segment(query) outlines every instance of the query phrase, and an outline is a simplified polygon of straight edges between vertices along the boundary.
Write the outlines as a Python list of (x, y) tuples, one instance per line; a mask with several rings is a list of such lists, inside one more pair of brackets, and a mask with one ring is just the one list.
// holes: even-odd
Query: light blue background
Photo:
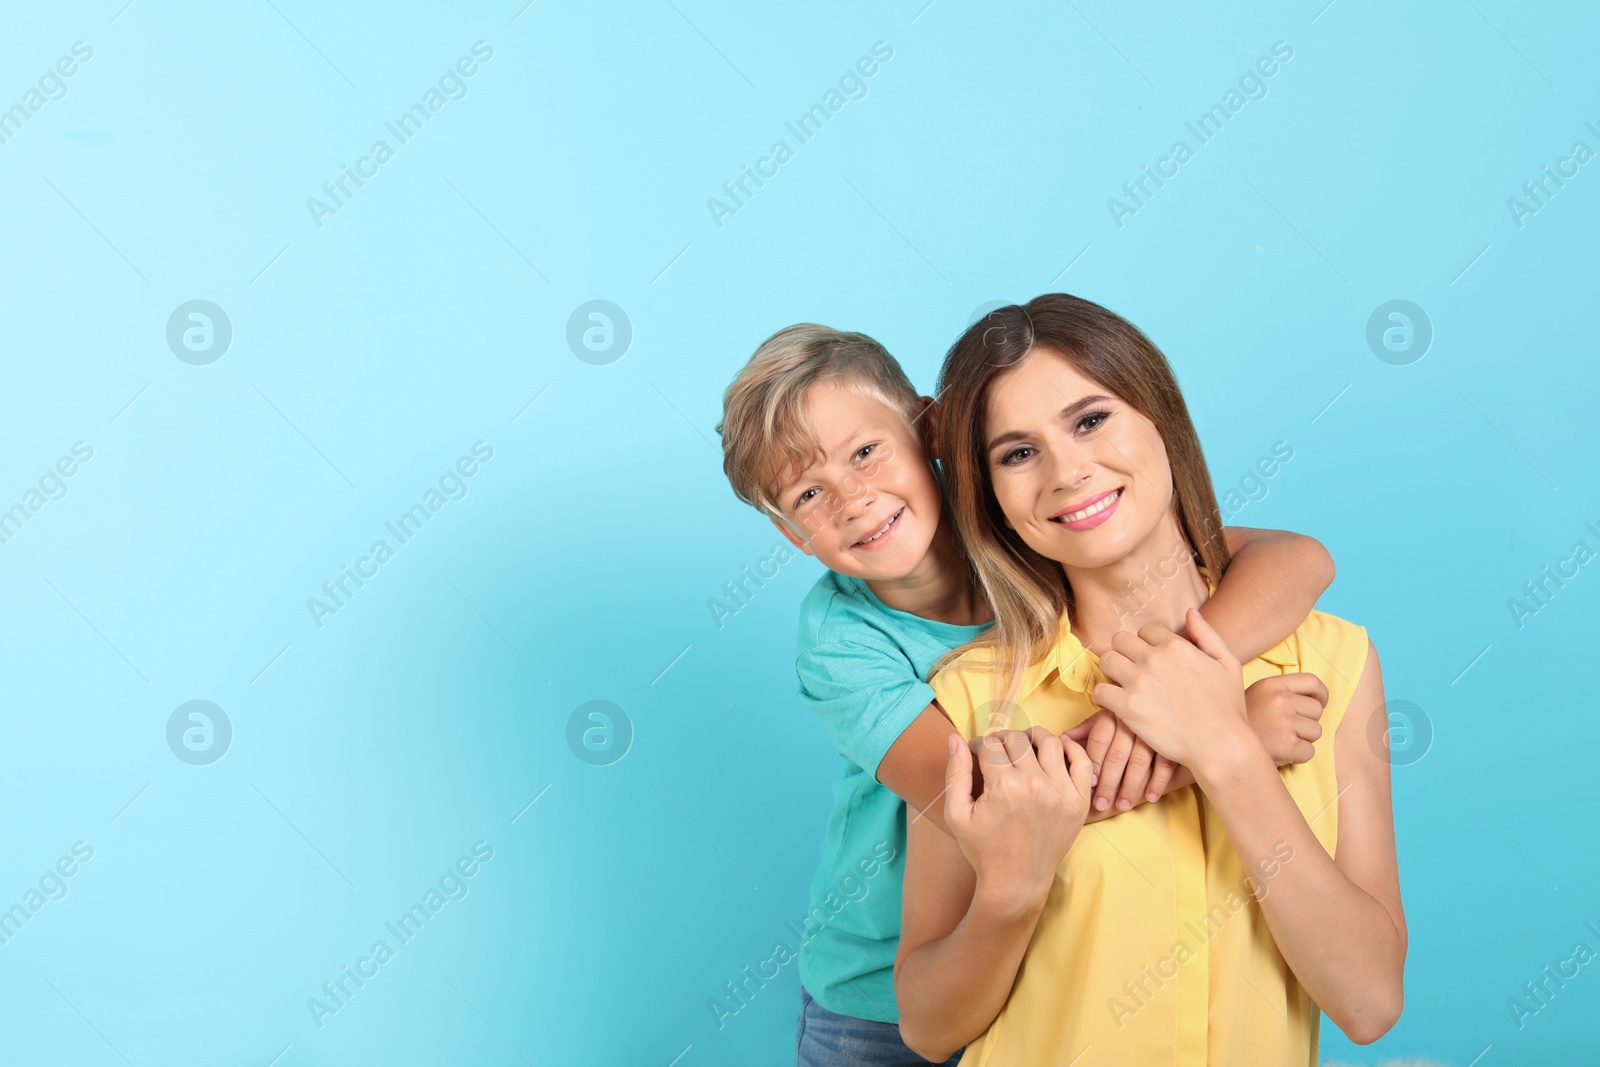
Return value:
[[(1393, 776), (1410, 947), (1405, 1016), (1378, 1046), (1356, 1049), (1326, 1022), (1324, 1056), (1348, 1064), (1416, 1056), (1460, 1067), (1569, 1062), (1595, 1050), (1600, 968), (1588, 966), (1519, 1030), (1507, 1002), (1599, 925), (1592, 665), (1600, 566), (1589, 565), (1519, 630), (1506, 603), (1597, 525), (1593, 302), (1600, 163), (1590, 163), (1519, 229), (1505, 202), (1600, 124), (1593, 8), (1473, 2), (1196, 5), (720, 5), (699, 0), (411, 5), (107, 1), (7, 6), (0, 42), (0, 108), (17, 101), (80, 39), (94, 56), (0, 148), (4, 273), (0, 293), (0, 507), (10, 507), (78, 440), (95, 454), (0, 550), (5, 773), (0, 776), (0, 907), (18, 901), (80, 839), (95, 855), (0, 951), (0, 1061), (89, 1064), (563, 1063), (694, 1066), (791, 1063), (798, 980), (792, 963), (720, 1030), (707, 1004), (802, 913), (838, 758), (793, 694), (793, 618), (817, 565), (792, 561), (719, 630), (707, 602), (770, 551), (775, 532), (728, 492), (714, 440), (722, 388), (765, 335), (798, 319), (873, 333), (931, 390), (941, 355), (980, 305), (1062, 288), (1106, 304), (1144, 328), (1177, 365), (1220, 490), (1283, 440), (1295, 455), (1235, 520), (1314, 533), (1340, 566), (1323, 606), (1370, 628), (1392, 696), (1422, 707), (1435, 734), (1427, 756)], [(478, 840), (495, 858), (320, 1030), (305, 1005)], [(1277, 40), (1295, 52), (1255, 99), (1119, 229), (1105, 202), (1158, 157)], [(320, 630), (305, 606), (480, 439), (495, 457)], [(480, 39), (494, 57), (320, 229), (305, 204)], [(1436, 333), (1420, 363), (1389, 366), (1366, 346), (1367, 317), (1391, 298), (1419, 303)], [(167, 717), (189, 699), (216, 701), (235, 729), (221, 761), (190, 767), (166, 747)], [(221, 305), (235, 334), (220, 362), (192, 367), (166, 346), (167, 317), (192, 298)], [(623, 707), (636, 735), (619, 763), (590, 767), (567, 746), (568, 716), (595, 698)], [(635, 337), (616, 363), (581, 362), (565, 342), (568, 315), (593, 298), (625, 308)], [(880, 40), (895, 54), (807, 145), (784, 130)], [(706, 202), (782, 138), (796, 156), (719, 228)]]

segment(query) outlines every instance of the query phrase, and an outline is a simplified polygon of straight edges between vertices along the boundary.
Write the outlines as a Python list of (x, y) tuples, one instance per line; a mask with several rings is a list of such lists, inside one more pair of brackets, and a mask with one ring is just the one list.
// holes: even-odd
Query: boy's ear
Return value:
[(769, 511), (767, 515), (773, 524), (793, 546), (799, 549), (806, 555), (814, 555), (809, 543), (791, 528), (789, 524), (777, 514)]
[(926, 453), (930, 459), (940, 459), (937, 450), (938, 432), (942, 413), (937, 401), (930, 397), (924, 396), (919, 398), (922, 403), (921, 411), (914, 421), (920, 435)]

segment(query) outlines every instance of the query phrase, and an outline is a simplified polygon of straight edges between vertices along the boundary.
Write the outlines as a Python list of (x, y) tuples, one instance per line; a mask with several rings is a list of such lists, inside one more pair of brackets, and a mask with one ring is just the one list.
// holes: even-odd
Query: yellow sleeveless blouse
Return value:
[[(1256, 896), (1271, 892), (1273, 875), (1294, 857), (1286, 843), (1263, 870), (1246, 870), (1217, 814), (1193, 785), (1102, 822), (1085, 826), (1060, 866), (1007, 1003), (986, 1032), (968, 1046), (960, 1067), (1206, 1067), (1318, 1067), (1320, 1012), (1278, 952)], [(1309, 671), (1326, 683), (1330, 696), (1311, 761), (1279, 769), (1283, 782), (1330, 857), (1338, 840), (1334, 739), (1366, 660), (1369, 640), (1363, 627), (1314, 611), (1288, 639), (1242, 666), (1245, 686), (1271, 675)], [(1059, 732), (1071, 728), (1097, 711), (1088, 694), (1104, 678), (1097, 657), (1078, 641), (1064, 618), (1056, 646), (1025, 675), (1019, 703), (1029, 722)], [(987, 730), (996, 677), (989, 671), (993, 650), (978, 649), (963, 656), (931, 681), (939, 702), (964, 737)]]

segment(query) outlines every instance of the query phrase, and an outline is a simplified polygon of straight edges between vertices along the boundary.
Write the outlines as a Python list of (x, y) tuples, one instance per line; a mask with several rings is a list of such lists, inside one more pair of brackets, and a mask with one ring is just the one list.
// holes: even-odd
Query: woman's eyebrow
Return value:
[[(1105, 395), (1097, 394), (1081, 398), (1062, 409), (1055, 417), (1057, 421), (1069, 421), (1082, 410), (1097, 403), (1106, 402), (1113, 399)], [(1027, 435), (1024, 431), (1013, 430), (999, 434), (988, 442), (986, 450), (992, 450), (998, 446), (1016, 440), (1024, 439)]]

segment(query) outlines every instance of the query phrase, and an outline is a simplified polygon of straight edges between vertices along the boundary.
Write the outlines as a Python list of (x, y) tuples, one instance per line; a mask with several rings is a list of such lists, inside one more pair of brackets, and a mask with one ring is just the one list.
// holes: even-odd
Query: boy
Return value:
[[(899, 927), (907, 803), (943, 829), (942, 794), (951, 724), (938, 707), (926, 675), (942, 655), (978, 636), (992, 619), (947, 519), (930, 445), (939, 409), (916, 391), (889, 352), (865, 335), (801, 323), (778, 332), (762, 344), (725, 392), (722, 436), (725, 472), (737, 497), (765, 512), (790, 542), (828, 567), (801, 605), (797, 668), (801, 697), (819, 715), (843, 758), (799, 956), (802, 1002), (797, 1049), (797, 1067), (894, 1067), (926, 1063), (900, 1041), (892, 977)], [(1332, 560), (1317, 541), (1294, 534), (1228, 528), (1233, 563), (1202, 612), (1239, 657), (1252, 658), (1290, 635), (1333, 578)], [(1103, 712), (1077, 731), (1099, 773), (1090, 821), (1108, 817), (1192, 780)], [(1308, 759), (1327, 692), (1312, 675), (1289, 675), (1260, 682), (1247, 693), (1251, 722), (1280, 764)], [(996, 710), (1009, 726), (1030, 725)]]

